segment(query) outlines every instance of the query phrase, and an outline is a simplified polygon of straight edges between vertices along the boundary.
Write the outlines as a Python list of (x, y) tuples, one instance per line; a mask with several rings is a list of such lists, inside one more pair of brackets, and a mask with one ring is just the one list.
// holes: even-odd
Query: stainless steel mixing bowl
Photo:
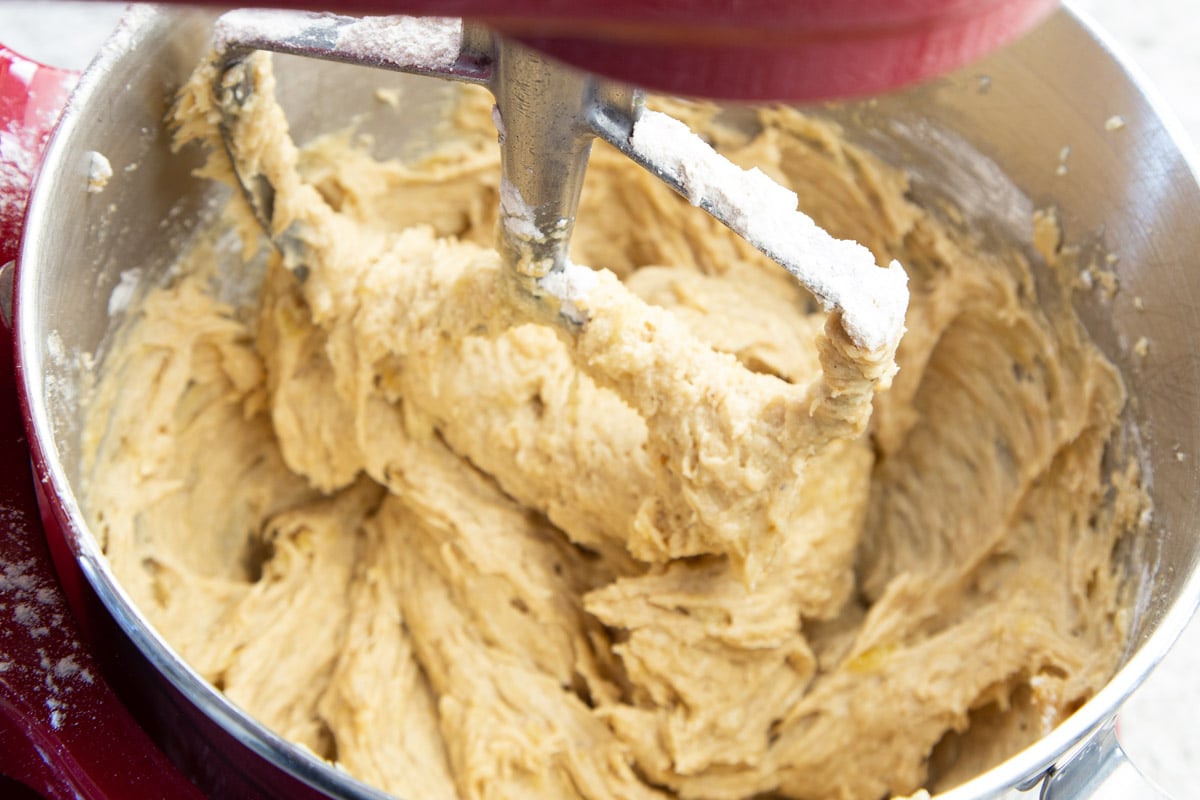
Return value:
[[(1150, 535), (1127, 542), (1121, 553), (1136, 599), (1129, 645), (1121, 670), (1099, 694), (1038, 743), (945, 795), (945, 800), (1000, 798), (1040, 784), (1045, 796), (1149, 796), (1133, 776), (1113, 738), (1111, 722), (1120, 705), (1169, 648), (1200, 600), (1200, 490), (1200, 313), (1200, 188), (1183, 140), (1098, 34), (1066, 10), (1010, 49), (953, 76), (869, 103), (819, 110), (844, 122), (851, 137), (912, 172), (914, 197), (932, 203), (948, 198), (988, 241), (1031, 250), (1031, 214), (1037, 207), (1056, 206), (1068, 239), (1095, 253), (1114, 252), (1120, 291), (1109, 301), (1098, 292), (1081, 297), (1078, 310), (1093, 335), (1123, 372), (1132, 394), (1127, 431), (1142, 454), (1155, 507)], [(30, 203), (16, 292), (16, 324), (21, 384), (30, 435), (60, 570), (77, 613), (109, 659), (109, 673), (169, 755), (206, 790), (230, 796), (379, 795), (259, 726), (198, 677), (147, 624), (115, 580), (79, 509), (80, 421), (86, 356), (102, 361), (106, 345), (124, 313), (108, 302), (124, 271), (137, 267), (142, 285), (160, 280), (191, 233), (211, 214), (221, 192), (190, 175), (199, 154), (170, 155), (162, 121), (172, 94), (203, 53), (212, 17), (198, 12), (145, 8), (133, 11), (84, 77), (47, 154)], [(371, 98), (381, 84), (403, 85), (406, 102), (434, 110), (446, 101), (447, 86), (363, 69), (295, 60), (280, 68), (283, 95), (299, 139), (364, 113), (363, 127), (394, 153), (429, 141), (419, 113), (400, 116)], [(89, 150), (106, 154), (116, 173), (103, 193), (86, 192)], [(1154, 344), (1146, 359), (1132, 358), (1129, 345), (1145, 336)]]

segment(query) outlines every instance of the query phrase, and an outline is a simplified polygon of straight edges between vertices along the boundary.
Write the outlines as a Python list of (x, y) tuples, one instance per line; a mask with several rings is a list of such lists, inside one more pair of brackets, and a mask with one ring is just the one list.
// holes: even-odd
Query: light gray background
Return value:
[[(1120, 720), (1123, 742), (1143, 771), (1179, 800), (1200, 796), (1200, 623), (1200, 619), (1193, 623), (1169, 655), (1125, 707)], [(1099, 23), (1111, 36), (1116, 46), (1144, 72), (1195, 143), (1200, 141), (1200, 5), (1194, 0), (1074, 0), (1073, 6)], [(15, 2), (0, 0), (0, 43), (30, 57), (57, 66), (81, 69), (86, 66), (118, 19), (123, 4), (81, 2)]]

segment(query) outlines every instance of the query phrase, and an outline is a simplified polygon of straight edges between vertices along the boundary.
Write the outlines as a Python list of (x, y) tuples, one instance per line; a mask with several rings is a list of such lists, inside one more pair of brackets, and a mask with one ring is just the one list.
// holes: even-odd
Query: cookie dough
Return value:
[[(1066, 307), (1045, 311), (1021, 254), (984, 252), (968, 235), (908, 201), (904, 175), (843, 141), (835, 128), (788, 109), (761, 110), (753, 131), (727, 128), (705, 107), (669, 106), (739, 163), (758, 166), (799, 193), (802, 208), (832, 232), (906, 265), (912, 290), (905, 337), (875, 352), (858, 347), (783, 271), (617, 153), (596, 146), (579, 213), (572, 260), (607, 270), (588, 299), (594, 318), (576, 334), (514, 316), (492, 241), (500, 180), (488, 98), (464, 93), (444, 148), (417, 164), (377, 163), (345, 136), (294, 149), (271, 95), (270, 60), (245, 61), (257, 89), (235, 144), (276, 186), (273, 226), (287, 256), (270, 253), (254, 306), (230, 304), (213, 291), (236, 243), (221, 231), (255, 228), (243, 200), (183, 257), (170, 285), (150, 290), (105, 361), (87, 427), (87, 513), (121, 582), (160, 633), (203, 675), (272, 729), (396, 796), (418, 798), (875, 798), (953, 786), (1042, 736), (1105, 683), (1117, 666), (1126, 630), (1114, 542), (1134, 527), (1144, 504), (1135, 466), (1109, 447), (1124, 401), (1123, 383)], [(209, 74), (201, 70), (174, 110), (181, 140), (208, 143), (210, 176), (231, 180)]]

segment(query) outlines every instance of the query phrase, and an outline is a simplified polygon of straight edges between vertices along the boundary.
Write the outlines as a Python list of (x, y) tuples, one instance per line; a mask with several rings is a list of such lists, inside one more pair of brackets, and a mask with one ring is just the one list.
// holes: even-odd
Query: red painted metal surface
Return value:
[[(54, 569), (43, 531), (14, 377), (11, 331), (0, 323), (0, 774), (52, 800), (83, 797), (87, 800), (138, 800), (151, 797), (200, 798), (200, 792), (180, 775), (116, 697), (81, 636)], [(15, 257), (29, 180), (76, 76), (39, 65), (0, 46), (0, 266)], [(11, 782), (0, 789), (15, 791)]]
[(74, 73), (49, 68), (23, 57), (0, 45), (0, 266), (16, 257), (19, 233), (30, 183), (40, 155), (59, 117), (68, 95), (78, 76)]
[[(843, 0), (836, 2), (754, 0), (750, 2), (710, 2), (701, 4), (671, 3), (679, 16), (647, 31), (600, 25), (598, 33), (586, 36), (561, 30), (523, 30), (524, 20), (503, 21), (499, 24), (528, 44), (573, 65), (662, 92), (720, 99), (755, 101), (813, 101), (870, 95), (908, 85), (950, 71), (974, 60), (1023, 34), (1057, 5), (1057, 0)], [(617, 2), (612, 13), (632, 12), (631, 2)], [(690, 25), (685, 14), (695, 14)]]

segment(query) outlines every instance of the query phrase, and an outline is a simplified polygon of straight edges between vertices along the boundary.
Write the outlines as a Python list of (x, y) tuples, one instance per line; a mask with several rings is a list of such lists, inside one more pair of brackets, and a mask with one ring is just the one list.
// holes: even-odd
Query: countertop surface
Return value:
[[(1200, 737), (1195, 736), (1200, 710), (1200, 617), (1185, 632), (1168, 656), (1124, 707), (1121, 715), (1122, 739), (1135, 762), (1151, 778), (1178, 800), (1200, 796)], [(1200, 15), (1196, 0), (1074, 0), (1073, 8), (1093, 18), (1109, 34), (1114, 47), (1139, 68), (1170, 111), (1174, 113), (1193, 142), (1200, 142)], [(79, 69), (85, 67), (119, 17), (121, 4), (83, 2), (37, 3), (0, 0), (0, 43), (48, 64)]]

